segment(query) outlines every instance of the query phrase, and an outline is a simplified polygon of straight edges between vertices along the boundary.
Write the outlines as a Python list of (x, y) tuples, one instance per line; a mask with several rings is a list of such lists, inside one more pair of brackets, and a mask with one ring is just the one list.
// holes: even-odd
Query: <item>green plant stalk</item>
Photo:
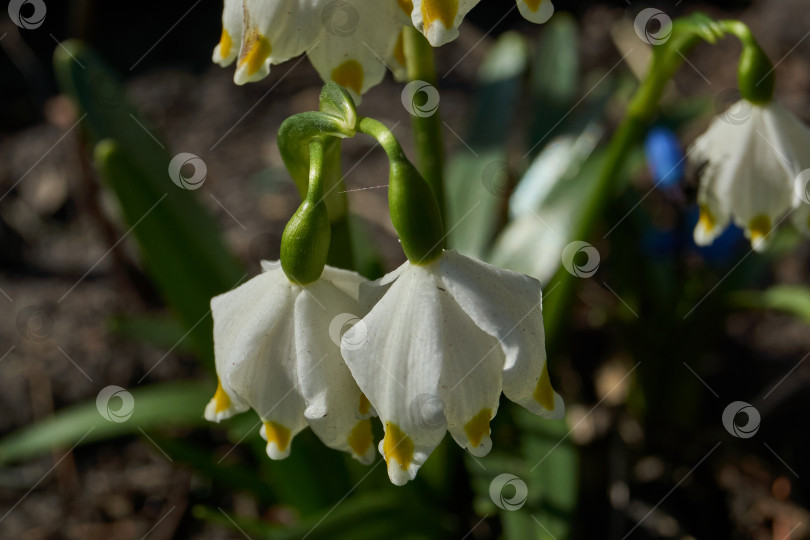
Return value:
[[(432, 115), (424, 117), (411, 115), (419, 170), (432, 190), (438, 204), (443, 223), (446, 216), (444, 188), (444, 150), (440, 112), (438, 108)], [(434, 53), (433, 48), (421, 33), (411, 26), (406, 26), (404, 30), (404, 48), (408, 81), (420, 80), (435, 86), (437, 81)]]
[[(608, 145), (606, 160), (596, 186), (584, 203), (586, 210), (573, 239), (588, 239), (606, 205), (606, 201), (611, 200), (612, 191), (625, 168), (628, 156), (633, 146), (638, 143), (658, 113), (658, 105), (667, 83), (681, 66), (688, 51), (702, 40), (712, 43), (725, 35), (726, 27), (704, 15), (698, 13), (674, 21), (670, 38), (666, 43), (655, 48), (650, 69), (629, 104), (625, 115)], [(554, 287), (554, 291), (544, 303), (544, 318), (547, 336), (552, 338), (558, 334), (560, 326), (566, 314), (575, 285), (575, 278), (562, 267), (550, 282)]]

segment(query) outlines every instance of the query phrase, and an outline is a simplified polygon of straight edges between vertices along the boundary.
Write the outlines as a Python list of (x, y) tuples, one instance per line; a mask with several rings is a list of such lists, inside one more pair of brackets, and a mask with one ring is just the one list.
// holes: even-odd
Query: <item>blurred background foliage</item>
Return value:
[[(252, 412), (217, 425), (204, 423), (201, 411), (214, 389), (209, 299), (253, 276), (260, 258), (277, 258), (281, 228), (297, 202), (295, 190), (276, 154), (274, 134), (285, 115), (317, 107), (318, 80), (305, 64), (276, 66), (269, 80), (242, 89), (228, 84), (231, 74), (209, 65), (210, 52), (219, 34), (220, 3), (107, 3), (87, 1), (48, 3), (48, 23), (37, 31), (20, 32), (4, 18), (0, 59), (0, 141), (18, 155), (30, 139), (32, 126), (52, 124), (71, 141), (55, 167), (78, 171), (60, 200), (42, 207), (25, 189), (25, 177), (40, 161), (10, 159), (0, 175), (3, 290), (11, 301), (4, 334), (3, 381), (26, 389), (0, 393), (5, 416), (0, 441), (0, 525), (14, 538), (166, 537), (349, 538), (806, 538), (810, 529), (805, 457), (810, 450), (802, 413), (808, 412), (806, 351), (810, 349), (810, 297), (807, 244), (786, 228), (766, 255), (751, 255), (739, 230), (730, 230), (710, 249), (698, 249), (690, 239), (696, 216), (694, 174), (683, 165), (684, 146), (718, 109), (718, 93), (734, 84), (733, 46), (716, 53), (702, 47), (666, 94), (658, 121), (636, 147), (590, 238), (575, 238), (586, 198), (604, 161), (604, 149), (649, 57), (633, 33), (631, 17), (642, 5), (554, 1), (559, 13), (546, 26), (532, 27), (512, 13), (486, 34), (507, 9), (495, 1), (482, 2), (463, 29), (471, 36), (438, 51), (448, 154), (446, 172), (450, 248), (540, 278), (547, 299), (564, 305), (547, 324), (551, 377), (569, 407), (565, 421), (545, 422), (504, 401), (492, 426), (494, 451), (482, 460), (466, 454), (446, 438), (410, 485), (390, 486), (380, 457), (368, 468), (324, 447), (308, 430), (297, 437), (288, 460), (267, 460)], [(380, 199), (369, 212), (351, 189), (373, 190), (385, 181), (384, 161), (363, 162), (373, 147), (347, 141), (343, 162), (349, 194), (355, 266), (372, 279), (401, 261)], [(795, 39), (757, 20), (768, 2), (701, 2), (699, 6), (658, 5), (673, 16), (696, 8), (747, 19), (773, 58), (782, 57), (810, 25), (800, 2), (785, 2), (783, 18), (801, 29)], [(577, 239), (593, 244), (598, 257), (591, 276), (577, 278), (573, 298), (553, 297), (565, 247)], [(177, 189), (166, 173), (170, 158), (187, 147), (198, 148), (210, 170), (205, 188), (197, 191)], [(738, 399), (753, 403), (763, 416), (756, 438), (735, 440), (719, 422), (725, 405)], [(386, 116), (391, 103), (399, 103), (399, 87), (389, 80), (366, 96), (360, 110), (401, 125), (398, 135), (408, 149), (407, 115)], [(135, 397), (132, 417), (113, 423), (100, 416), (95, 395), (108, 384), (120, 384)], [(41, 371), (35, 360), (56, 350), (88, 377), (77, 385)], [(82, 319), (91, 308), (102, 313), (91, 322), (105, 354), (63, 345), (57, 325), (84, 340)], [(777, 74), (801, 80), (781, 88), (809, 119), (807, 71), (788, 61)], [(510, 509), (511, 487), (493, 495), (491, 484), (501, 474), (514, 475), (529, 488), (525, 505)], [(92, 245), (82, 270), (63, 271), (42, 261), (65, 259), (59, 250), (82, 250)], [(71, 244), (45, 240), (67, 234), (84, 215), (92, 231)], [(83, 283), (86, 277), (112, 293), (98, 309)], [(595, 262), (582, 252), (569, 262), (576, 272)], [(243, 122), (253, 103), (274, 113)], [(480, 36), (483, 45), (462, 68), (457, 64)], [(139, 484), (127, 478), (128, 470), (155, 480)], [(264, 208), (246, 227), (238, 218)], [(210, 126), (188, 120), (210, 112)], [(70, 496), (86, 488), (77, 511)], [(206, 133), (205, 143), (191, 138), (196, 129)], [(52, 194), (54, 184), (40, 179), (41, 189)], [(147, 347), (149, 362), (132, 360)], [(806, 64), (808, 48), (794, 52)], [(114, 467), (108, 455), (124, 452)], [(255, 154), (272, 156), (256, 166)], [(704, 84), (702, 70), (716, 83)]]

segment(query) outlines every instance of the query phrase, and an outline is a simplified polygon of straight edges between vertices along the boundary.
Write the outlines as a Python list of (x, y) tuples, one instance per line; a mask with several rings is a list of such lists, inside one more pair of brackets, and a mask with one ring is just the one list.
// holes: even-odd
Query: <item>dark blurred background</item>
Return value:
[[(252, 275), (259, 271), (259, 260), (277, 258), (281, 229), (299, 201), (275, 147), (275, 131), (286, 116), (316, 107), (321, 81), (307, 61), (274, 66), (268, 78), (240, 88), (232, 84), (233, 69), (214, 66), (209, 59), (220, 34), (221, 2), (115, 2), (65, 0), (48, 2), (45, 23), (35, 30), (19, 30), (4, 13), (0, 18), (0, 299), (4, 314), (0, 334), (0, 435), (7, 435), (63, 408), (95, 398), (101, 386), (198, 379), (215, 384), (188, 349), (154, 339), (137, 341), (138, 329), (120, 332), (120, 318), (164, 315), (165, 305), (139, 261), (135, 244), (120, 241), (124, 227), (109, 195), (97, 187), (75, 132), (76, 110), (58, 94), (52, 68), (53, 51), (64, 39), (79, 38), (90, 44), (125, 81), (128, 97), (144, 115), (158, 145), (203, 156), (209, 171), (205, 191), (197, 195), (222, 228), (226, 242)], [(750, 538), (784, 540), (810, 537), (807, 430), (810, 330), (806, 319), (773, 311), (731, 309), (709, 301), (693, 326), (679, 326), (673, 313), (661, 313), (647, 292), (658, 254), (638, 246), (653, 222), (672, 214), (672, 202), (660, 194), (644, 195), (652, 181), (641, 166), (609, 217), (615, 221), (638, 202), (647, 222), (632, 223), (609, 244), (613, 260), (633, 261), (631, 269), (617, 263), (606, 268), (611, 277), (640, 289), (636, 303), (651, 312), (643, 326), (617, 314), (624, 308), (596, 282), (581, 286), (567, 331), (553, 337), (552, 378), (567, 402), (569, 435), (577, 450), (579, 470), (574, 538), (679, 538)], [(218, 491), (223, 479), (212, 479), (164, 453), (174, 435), (220, 455), (230, 448), (224, 436), (188, 428), (155, 440), (135, 434), (0, 467), (0, 538), (241, 538), (224, 518), (191, 512), (198, 503), (276, 524), (294, 523), (299, 512), (288, 500), (265, 506), (246, 490)], [(810, 115), (810, 13), (804, 0), (728, 2), (650, 2), (673, 16), (700, 9), (719, 17), (739, 17), (748, 23), (777, 64), (779, 99), (807, 123)], [(470, 119), (478, 66), (499, 35), (516, 29), (535, 41), (544, 29), (525, 22), (514, 9), (491, 31), (512, 5), (505, 0), (484, 0), (468, 15), (458, 40), (437, 50), (444, 120), (459, 133)], [(758, 264), (749, 259), (727, 282), (723, 276), (747, 253), (742, 247), (717, 264), (686, 249), (671, 257), (690, 297), (699, 298), (718, 281), (730, 289), (764, 288), (775, 283), (808, 284), (808, 245), (797, 241), (795, 250)], [(366, 140), (348, 140), (344, 146), (344, 170), (357, 163), (347, 174), (351, 207), (368, 227), (388, 271), (403, 260), (388, 219), (385, 192), (387, 161)], [(612, 29), (647, 4), (554, 0), (557, 11), (571, 13), (579, 31), (581, 72), (601, 74), (623, 57)], [(713, 96), (735, 85), (734, 42), (698, 47), (676, 80), (679, 97)], [(504, 526), (495, 516), (479, 521), (468, 486), (459, 485), (457, 503), (448, 503), (447, 538), (498, 538)], [(408, 113), (397, 106), (401, 89), (389, 76), (363, 98), (362, 113), (399, 125), (397, 133), (411, 155)], [(733, 439), (724, 432), (719, 418), (729, 401), (756, 399), (763, 423), (755, 439)], [(687, 143), (705, 128), (708, 115), (680, 125), (679, 133)], [(450, 153), (463, 151), (465, 143), (447, 130), (444, 141)], [(617, 103), (608, 100), (605, 126), (615, 126)], [(500, 428), (508, 442), (510, 429), (505, 413)], [(683, 198), (695, 197), (687, 178)], [(248, 451), (234, 453), (250, 465)], [(779, 390), (762, 398), (778, 382)]]

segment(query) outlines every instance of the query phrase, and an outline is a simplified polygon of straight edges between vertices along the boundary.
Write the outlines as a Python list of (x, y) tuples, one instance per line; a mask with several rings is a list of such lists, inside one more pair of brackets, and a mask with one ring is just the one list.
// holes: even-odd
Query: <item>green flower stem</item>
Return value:
[(443, 252), (444, 231), (441, 214), (433, 192), (429, 186), (405, 155), (398, 141), (387, 127), (378, 121), (368, 117), (360, 117), (356, 129), (375, 138), (387, 154), (390, 167), (388, 196), (390, 217), (393, 225), (399, 236), (403, 250), (412, 264), (426, 264), (436, 259)]
[[(697, 13), (674, 21), (670, 38), (666, 43), (655, 47), (650, 69), (628, 106), (626, 113), (610, 142), (604, 164), (596, 185), (584, 203), (586, 211), (573, 239), (589, 238), (608, 201), (613, 199), (612, 193), (623, 174), (630, 151), (641, 139), (658, 114), (658, 105), (667, 83), (681, 66), (688, 51), (703, 39), (712, 44), (723, 37), (728, 30), (719, 23), (702, 14)], [(556, 283), (554, 292), (544, 303), (546, 334), (555, 338), (566, 313), (575, 285), (575, 278), (564, 269), (560, 269), (550, 283)]]
[[(420, 171), (430, 187), (436, 199), (443, 221), (445, 214), (445, 204), (443, 170), (444, 166), (444, 151), (441, 119), (438, 107), (433, 114), (424, 117), (411, 115), (419, 167)], [(433, 48), (419, 31), (409, 25), (404, 28), (404, 49), (406, 61), (407, 76), (409, 81), (421, 80), (435, 86), (437, 81), (434, 53)]]

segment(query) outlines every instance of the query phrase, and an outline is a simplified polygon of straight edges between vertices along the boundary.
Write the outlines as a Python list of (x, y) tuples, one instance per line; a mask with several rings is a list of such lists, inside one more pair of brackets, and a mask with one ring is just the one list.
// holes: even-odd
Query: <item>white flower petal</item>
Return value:
[(238, 57), (241, 42), (243, 19), (243, 5), (242, 0), (225, 0), (224, 4), (222, 20), (222, 31), (220, 41), (215, 48), (213, 54), (213, 61), (223, 67), (232, 63)]
[(437, 278), (425, 268), (410, 265), (403, 270), (386, 295), (363, 320), (363, 326), (356, 325), (344, 335), (341, 351), (358, 385), (374, 406), (384, 424), (385, 436), (378, 448), (387, 461), (389, 477), (394, 484), (401, 485), (413, 478), (430, 453), (440, 443), (445, 431), (445, 421), (439, 405), (433, 422), (425, 422), (422, 412), (425, 401), (438, 401), (439, 385), (444, 351), (443, 336), (439, 329), (442, 322), (436, 306), (438, 301)]
[(323, 29), (320, 23), (320, 10), (322, 2), (315, 0), (244, 0), (244, 17), (237, 68), (234, 79), (237, 85), (262, 79), (268, 74), (271, 65), (281, 63), (306, 51), (316, 42)]
[(774, 101), (766, 107), (765, 112), (766, 121), (769, 125), (771, 136), (775, 142), (778, 158), (783, 161), (784, 169), (794, 178), (805, 169), (810, 168), (810, 129), (780, 104)]
[(333, 267), (326, 265), (318, 282), (325, 281), (330, 283), (335, 287), (344, 293), (350, 298), (356, 302), (359, 298), (360, 292), (360, 287), (368, 281), (362, 276), (356, 272), (346, 270)]
[(439, 260), (440, 272), (445, 286), (467, 315), (484, 331), (499, 341), (505, 356), (503, 371), (503, 392), (511, 400), (544, 417), (557, 418), (563, 415), (562, 399), (552, 390), (545, 366), (546, 362), (540, 283), (529, 276), (498, 268), (451, 251), (445, 251)]
[(481, 457), (489, 453), (492, 445), (489, 423), (497, 412), (502, 386), (502, 376), (504, 356), (498, 340), (479, 329), (446, 290), (439, 295), (442, 323), (441, 327), (444, 356), (439, 388), (448, 430), (458, 444), (477, 457)]
[(758, 106), (743, 100), (732, 105), (722, 118), (715, 119), (705, 134), (697, 139), (690, 153), (690, 159), (697, 164), (705, 163), (698, 195), (698, 202), (701, 208), (701, 217), (695, 230), (695, 242), (701, 245), (709, 244), (719, 235), (731, 219), (744, 230), (754, 249), (760, 251), (765, 247), (772, 228), (796, 200), (794, 181), (800, 166), (800, 157), (806, 154), (794, 145), (793, 139), (797, 137), (810, 142), (810, 135), (778, 105)]
[(517, 5), (522, 16), (531, 22), (540, 24), (548, 21), (552, 16), (554, 12), (554, 6), (550, 0), (517, 0)]
[(304, 403), (296, 388), (295, 348), (292, 319), (293, 301), (301, 288), (288, 281), (282, 270), (278, 268), (261, 274), (234, 290), (213, 299), (212, 303), (215, 325), (215, 354), (223, 363), (226, 384), (256, 411), (263, 423), (262, 436), (268, 440), (267, 452), (272, 459), (281, 459), (289, 455), (291, 438), (307, 426), (304, 417)]
[[(332, 80), (349, 90), (354, 99), (358, 100), (364, 92), (381, 81), (385, 75), (386, 61), (394, 56), (395, 47), (402, 25), (399, 19), (400, 8), (393, 1), (342, 0), (338, 9), (322, 12), (322, 23), (325, 29), (320, 35), (317, 42), (307, 53), (313, 65), (324, 80)], [(327, 3), (324, 9), (329, 9), (330, 3)]]
[(437, 47), (453, 40), (459, 35), (458, 28), (466, 14), (477, 4), (479, 0), (413, 0), (412, 20), (414, 27), (424, 34), (432, 46)]
[[(370, 420), (370, 405), (355, 382), (340, 353), (338, 342), (333, 341), (330, 330), (335, 315), (359, 310), (358, 302), (323, 278), (304, 287), (295, 302), (295, 318), (298, 379), (300, 390), (306, 404), (305, 417), (316, 435), (329, 447), (349, 453), (363, 463), (370, 463), (375, 455)], [(334, 268), (330, 273), (335, 277)]]
[(772, 228), (791, 206), (794, 196), (794, 179), (786, 168), (786, 163), (781, 157), (777, 138), (774, 133), (774, 128), (764, 108), (755, 106), (752, 115), (748, 141), (741, 148), (745, 156), (736, 174), (736, 178), (730, 196), (733, 218), (736, 224), (744, 229), (746, 235), (751, 241), (753, 248), (758, 251), (764, 249)]
[(359, 294), (359, 300), (361, 305), (369, 312), (380, 300), (402, 273), (403, 271), (412, 265), (407, 261), (394, 270), (374, 281), (366, 281), (360, 285)]

